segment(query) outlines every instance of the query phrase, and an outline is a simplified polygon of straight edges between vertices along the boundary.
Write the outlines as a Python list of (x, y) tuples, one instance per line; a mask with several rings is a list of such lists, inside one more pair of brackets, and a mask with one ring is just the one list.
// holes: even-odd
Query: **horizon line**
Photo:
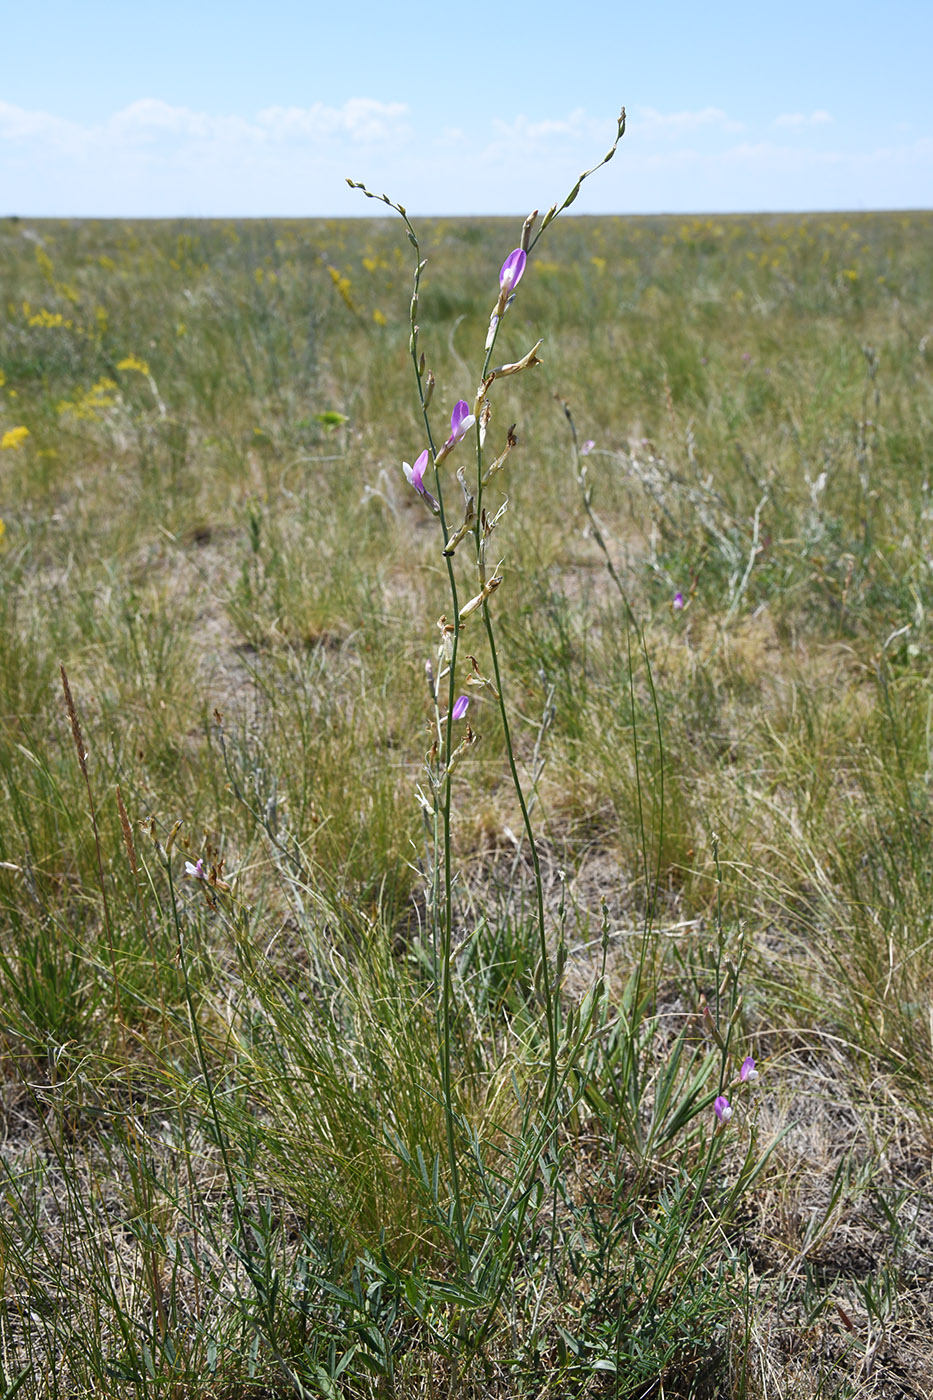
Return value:
[[(185, 213), (145, 214), (36, 214), (15, 211), (0, 214), (0, 221), (7, 223), (34, 222), (175, 222), (179, 221), (200, 222), (220, 221), (257, 222), (269, 221), (284, 222), (391, 220), (394, 212), (379, 213), (255, 214), (227, 213), (193, 214)], [(927, 205), (881, 205), (868, 207), (758, 208), (724, 210), (713, 208), (676, 209), (641, 211), (563, 212), (562, 222), (568, 219), (706, 217), (729, 218), (766, 217), (815, 217), (833, 215), (862, 216), (876, 214), (933, 214), (933, 204)], [(516, 211), (508, 213), (486, 213), (412, 212), (409, 207), (409, 216), (418, 219), (499, 220), (524, 220), (527, 214)]]

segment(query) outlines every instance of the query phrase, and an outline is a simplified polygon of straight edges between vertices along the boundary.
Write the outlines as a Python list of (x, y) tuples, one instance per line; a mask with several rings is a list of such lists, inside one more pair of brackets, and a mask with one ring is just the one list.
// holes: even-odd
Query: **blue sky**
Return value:
[(577, 174), (604, 154), (624, 102), (630, 122), (617, 159), (587, 185), (575, 208), (580, 212), (708, 211), (918, 207), (933, 206), (933, 4), (893, 0), (886, 8), (860, 0), (762, 5), (675, 0), (652, 5), (557, 0), (500, 8), (453, 2), (394, 10), (372, 0), (330, 6), (293, 0), (188, 0), (144, 6), (100, 0), (49, 0), (30, 6), (5, 0), (0, 16), (6, 58), (0, 77), (0, 212), (34, 216), (317, 216), (374, 212), (342, 182), (349, 175), (404, 202), (414, 214), (520, 213), (562, 197)]

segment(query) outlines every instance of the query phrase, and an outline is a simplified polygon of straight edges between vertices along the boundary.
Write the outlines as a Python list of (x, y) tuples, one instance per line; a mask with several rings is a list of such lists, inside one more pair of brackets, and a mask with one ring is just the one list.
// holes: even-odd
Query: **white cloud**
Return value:
[(211, 113), (150, 98), (139, 99), (97, 123), (81, 123), (0, 102), (0, 211), (56, 215), (110, 216), (207, 215), (214, 213), (326, 213), (344, 207), (340, 191), (345, 175), (382, 171), (402, 154), (410, 163), (413, 138), (407, 104), (356, 96), (339, 105), (277, 106), (246, 116)]
[(411, 135), (407, 121), (408, 107), (403, 102), (385, 103), (365, 98), (353, 98), (337, 109), (318, 102), (309, 107), (271, 107), (260, 112), (258, 118), (260, 128), (277, 140), (319, 143), (337, 136), (345, 136), (355, 143), (367, 143), (403, 139)]
[(78, 151), (86, 139), (86, 132), (80, 125), (46, 112), (25, 109), (0, 101), (0, 153), (6, 146), (17, 154), (44, 149), (74, 153)]
[(637, 108), (630, 123), (630, 132), (652, 136), (658, 135), (677, 137), (706, 128), (735, 133), (744, 129), (743, 124), (729, 118), (726, 112), (721, 108), (709, 106), (699, 110), (664, 113), (649, 107)]
[[(400, 198), (413, 213), (518, 213), (562, 199), (581, 171), (596, 164), (613, 139), (614, 120), (594, 119), (584, 109), (429, 129), (406, 103), (355, 97), (340, 105), (272, 106), (245, 116), (208, 113), (147, 97), (92, 125), (0, 102), (0, 211), (43, 216), (319, 216), (373, 213), (373, 208), (345, 188), (346, 175)], [(901, 140), (895, 130), (867, 150), (856, 146), (837, 124), (831, 142), (805, 139), (832, 121), (828, 113), (786, 114), (771, 126), (771, 139), (745, 128), (717, 106), (689, 112), (634, 108), (616, 160), (585, 185), (576, 207), (580, 212), (837, 208), (918, 206), (928, 199), (933, 163), (929, 137)]]
[(410, 135), (406, 120), (408, 109), (405, 103), (383, 103), (369, 98), (354, 98), (335, 108), (318, 102), (308, 107), (273, 107), (260, 112), (255, 120), (204, 113), (146, 97), (113, 114), (103, 123), (83, 126), (40, 111), (32, 111), (0, 102), (0, 143), (16, 146), (32, 142), (72, 153), (81, 148), (90, 153), (99, 144), (134, 146), (141, 142), (173, 139), (192, 143), (325, 145), (341, 135), (356, 143), (375, 143), (402, 138)]
[(190, 146), (235, 146), (254, 145), (264, 140), (264, 134), (255, 124), (236, 116), (216, 116), (182, 107), (176, 107), (155, 99), (142, 99), (114, 114), (101, 126), (86, 128), (85, 135), (89, 147), (100, 141), (111, 149), (124, 147), (135, 149), (141, 145), (153, 147)]
[(793, 128), (812, 127), (833, 124), (833, 118), (828, 112), (822, 109), (818, 109), (807, 115), (800, 113), (788, 113), (778, 116), (773, 124), (776, 128)]
[(567, 118), (530, 121), (525, 115), (520, 115), (510, 122), (494, 118), (492, 125), (495, 136), (491, 149), (518, 148), (552, 148), (555, 143), (577, 142), (581, 137), (591, 139), (594, 132), (599, 132), (605, 140), (606, 122), (597, 123), (587, 117), (584, 109), (578, 108), (571, 112)]

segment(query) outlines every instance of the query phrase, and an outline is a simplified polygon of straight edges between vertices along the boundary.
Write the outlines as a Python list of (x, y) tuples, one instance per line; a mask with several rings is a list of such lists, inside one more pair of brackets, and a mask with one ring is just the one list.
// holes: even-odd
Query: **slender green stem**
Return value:
[[(469, 1259), (457, 1151), (451, 1063), (453, 1005), (452, 967), (453, 887), (451, 825), (452, 787), (449, 765), (451, 754), (449, 717), (453, 709), (460, 626), (458, 593), (452, 557), (445, 553), (454, 627), (448, 673), (448, 697), (446, 727), (439, 717), (437, 702), (440, 675), (435, 683), (435, 722), (438, 739), (434, 771), (434, 850), (432, 860), (432, 916), (435, 963), (440, 944), (440, 996), (441, 1076), (447, 1153), (457, 1246), (462, 1270), (468, 1273)], [(423, 266), (418, 238), (402, 206), (394, 205), (404, 220), (410, 241), (415, 250), (416, 264), (410, 308), (410, 351), (431, 459), (436, 460), (437, 451), (426, 400), (418, 349), (418, 330), (416, 317)], [(444, 912), (439, 918), (438, 899), (439, 870), (437, 832), (438, 787), (442, 789), (441, 816), (443, 860)], [(435, 472), (441, 534), (446, 545), (448, 530), (443, 489), (439, 472)]]
[(488, 603), (483, 603), (483, 615), (494, 673), (510, 773), (520, 808), (524, 827), (528, 840), (534, 875), (536, 906), (536, 916), (541, 964), (541, 983), (548, 1038), (548, 1074), (544, 1098), (544, 1113), (550, 1112), (557, 1075), (557, 1029), (551, 990), (542, 876), (538, 848), (523, 788), (517, 768), (493, 626)]

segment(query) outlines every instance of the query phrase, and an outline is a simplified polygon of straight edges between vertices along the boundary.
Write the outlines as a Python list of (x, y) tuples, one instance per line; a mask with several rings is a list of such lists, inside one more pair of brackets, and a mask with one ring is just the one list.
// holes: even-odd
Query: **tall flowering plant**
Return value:
[[(492, 514), (484, 504), (484, 492), (493, 477), (504, 470), (517, 441), (512, 427), (497, 432), (493, 425), (496, 382), (538, 366), (540, 339), (515, 362), (492, 363), (502, 319), (513, 304), (539, 238), (558, 215), (575, 201), (583, 181), (613, 157), (626, 127), (623, 108), (610, 149), (597, 165), (582, 173), (561, 205), (553, 204), (539, 221), (537, 209), (523, 223), (519, 244), (502, 261), (473, 391), (455, 402), (444, 437), (436, 432), (432, 412), (435, 378), (422, 351), (418, 311), (424, 265), (417, 235), (404, 206), (351, 180), (350, 186), (394, 209), (401, 216), (416, 257), (410, 311), (409, 349), (423, 421), (424, 443), (413, 464), (402, 463), (404, 478), (438, 520), (438, 551), (446, 567), (450, 610), (440, 618), (436, 661), (426, 665), (433, 708), (433, 740), (426, 758), (426, 788), (418, 793), (432, 832), (428, 875), (441, 1078), (447, 1138), (447, 1165), (455, 1241), (464, 1273), (470, 1273), (471, 1243), (460, 1187), (464, 1131), (455, 1109), (451, 1065), (453, 888), (451, 825), (453, 778), (478, 738), (466, 717), (468, 696), (457, 694), (462, 676), (466, 688), (488, 695), (499, 709), (508, 765), (520, 810), (534, 878), (541, 996), (548, 1048), (538, 1132), (527, 1154), (523, 1176), (536, 1170), (540, 1155), (554, 1131), (558, 1092), (568, 1072), (568, 1047), (559, 1044), (555, 978), (552, 967), (538, 847), (514, 750), (511, 715), (495, 631), (493, 596), (506, 580), (500, 565), (490, 566), (489, 542), (504, 518), (507, 501)], [(522, 1178), (502, 1203), (502, 1224), (517, 1212), (522, 1220), (531, 1196)], [(488, 675), (474, 657), (480, 647), (471, 640), (468, 672), (463, 676), (463, 630), (480, 628), (485, 635)], [(451, 502), (448, 459), (456, 456), (462, 507)], [(521, 1230), (512, 1235), (517, 1249)]]

